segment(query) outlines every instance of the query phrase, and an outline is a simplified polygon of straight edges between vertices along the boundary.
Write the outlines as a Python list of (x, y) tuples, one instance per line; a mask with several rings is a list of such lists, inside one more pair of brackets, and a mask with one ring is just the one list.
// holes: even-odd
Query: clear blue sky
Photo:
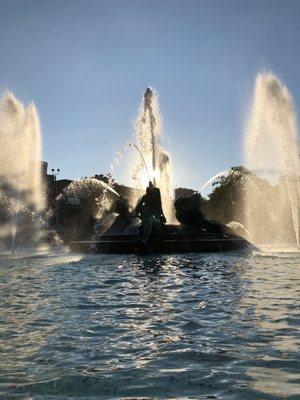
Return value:
[[(159, 91), (161, 109), (164, 121), (165, 142), (173, 160), (175, 185), (198, 188), (215, 173), (242, 162), (242, 131), (256, 73), (265, 68), (270, 68), (283, 80), (293, 94), (298, 112), (300, 107), (300, 1), (282, 0), (146, 0), (0, 0), (0, 90), (9, 89), (24, 102), (34, 100), (40, 115), (43, 137), (43, 158), (49, 162), (49, 167), (62, 168), (61, 177), (74, 178), (107, 172), (114, 155), (132, 134), (132, 122), (135, 118), (144, 89), (150, 84)], [(124, 179), (120, 171), (117, 178)]]

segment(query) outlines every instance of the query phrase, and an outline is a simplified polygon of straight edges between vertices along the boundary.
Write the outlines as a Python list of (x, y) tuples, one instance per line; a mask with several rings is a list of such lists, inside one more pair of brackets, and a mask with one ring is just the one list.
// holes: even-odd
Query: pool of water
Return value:
[(149, 399), (300, 399), (300, 256), (296, 253), (246, 255), (239, 253), (230, 253), (141, 257), (135, 256), (77, 255), (67, 253), (33, 256), (2, 256), (0, 270), (0, 399), (7, 399)]

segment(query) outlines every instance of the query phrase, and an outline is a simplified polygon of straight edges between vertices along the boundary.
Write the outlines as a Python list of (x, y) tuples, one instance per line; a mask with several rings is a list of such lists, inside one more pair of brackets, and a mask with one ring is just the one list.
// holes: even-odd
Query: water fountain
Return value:
[(159, 110), (158, 96), (153, 89), (147, 88), (142, 100), (141, 108), (135, 123), (135, 130), (136, 144), (134, 145), (138, 151), (134, 163), (134, 170), (133, 175), (137, 186), (145, 189), (148, 184), (150, 178), (154, 185), (160, 188), (163, 208), (164, 212), (169, 223), (174, 222), (173, 203), (173, 195), (172, 178), (170, 158), (167, 152), (162, 148), (161, 141), (162, 123)]
[[(128, 194), (119, 196), (109, 203), (109, 207), (104, 207), (102, 200), (98, 204), (104, 211), (96, 221), (93, 235), (88, 235), (86, 230), (85, 237), (69, 240), (69, 247), (71, 251), (109, 253), (161, 253), (222, 251), (248, 248), (248, 242), (233, 234), (229, 228), (220, 224), (208, 221), (194, 208), (198, 206), (197, 198), (192, 196), (189, 203), (190, 207), (185, 207), (181, 198), (177, 202), (177, 219), (179, 215), (178, 210), (184, 211), (180, 214), (181, 219), (175, 220), (175, 208), (173, 204), (170, 158), (161, 146), (161, 131), (162, 125), (159, 111), (157, 94), (148, 87), (143, 97), (141, 108), (135, 123), (135, 141), (128, 142), (118, 153), (112, 164), (108, 184), (114, 188), (113, 176), (115, 168), (119, 166), (126, 151), (131, 148), (135, 149), (132, 176), (137, 187)], [(146, 196), (150, 203), (145, 200), (148, 216), (141, 218), (132, 213), (132, 206), (136, 206), (136, 199), (128, 199), (132, 193), (137, 197), (144, 194), (150, 180), (160, 190), (163, 209), (167, 222), (158, 225), (156, 220), (164, 221), (160, 211), (153, 200), (153, 194), (157, 193), (157, 189), (149, 189)], [(144, 242), (140, 236), (147, 225), (151, 227), (156, 223), (157, 231), (153, 230)], [(197, 220), (185, 218), (186, 214), (199, 216)], [(100, 198), (105, 198), (107, 191), (103, 191)], [(88, 198), (84, 189), (82, 199)], [(91, 182), (89, 181), (86, 186), (90, 190)], [(69, 187), (75, 187), (73, 182)], [(78, 223), (75, 231), (78, 233)], [(180, 202), (182, 208), (178, 207)], [(153, 214), (150, 213), (152, 207)], [(178, 226), (178, 221), (182, 222)]]
[(112, 226), (116, 217), (114, 215), (115, 200), (123, 198), (114, 191), (115, 186), (113, 178), (116, 169), (121, 163), (127, 151), (131, 149), (135, 149), (133, 162), (131, 164), (131, 177), (133, 180), (135, 188), (128, 194), (129, 206), (131, 210), (136, 206), (137, 201), (144, 192), (150, 180), (154, 185), (160, 188), (162, 201), (164, 212), (169, 223), (174, 222), (173, 201), (172, 197), (171, 176), (171, 170), (169, 156), (162, 148), (160, 141), (161, 129), (161, 121), (158, 104), (158, 98), (155, 92), (151, 89), (147, 88), (142, 101), (141, 109), (135, 123), (135, 140), (127, 142), (116, 155), (110, 167), (110, 172), (107, 176), (107, 186), (103, 187), (103, 183), (95, 179), (85, 179), (73, 182), (65, 191), (65, 195), (71, 195), (77, 197), (84, 203), (89, 197), (89, 193), (95, 193), (97, 200), (93, 207), (90, 205), (87, 212), (95, 219), (94, 233), (92, 235), (92, 241), (101, 236)]
[(41, 174), (41, 138), (39, 122), (39, 118), (34, 104), (32, 103), (26, 108), (12, 93), (6, 92), (0, 100), (0, 176), (2, 193), (1, 200), (1, 218), (6, 222), (1, 224), (1, 230), (0, 234), (1, 238), (7, 237), (11, 233), (12, 252), (14, 250), (15, 242), (15, 238), (18, 233), (18, 223), (19, 217), (24, 218), (25, 215), (31, 215), (31, 213), (41, 213), (44, 207)]
[(300, 173), (299, 150), (297, 134), (296, 120), (292, 97), (288, 90), (274, 74), (270, 72), (259, 73), (256, 79), (252, 105), (245, 136), (245, 166), (257, 176), (256, 182), (250, 179), (245, 182), (244, 195), (245, 226), (250, 233), (253, 242), (258, 245), (280, 246), (295, 243), (299, 246), (299, 219)]

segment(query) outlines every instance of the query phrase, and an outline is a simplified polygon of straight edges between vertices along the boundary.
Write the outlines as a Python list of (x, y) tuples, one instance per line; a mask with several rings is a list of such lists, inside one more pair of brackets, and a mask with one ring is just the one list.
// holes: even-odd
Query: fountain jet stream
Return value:
[[(153, 174), (156, 169), (156, 145), (155, 134), (156, 120), (152, 106), (153, 98), (153, 91), (149, 88), (147, 88), (145, 93), (144, 96), (144, 110), (149, 113), (150, 121), (151, 142), (152, 152), (152, 166)], [(156, 178), (154, 173), (152, 180), (153, 180), (153, 184), (156, 185)]]
[(28, 209), (38, 213), (44, 209), (41, 170), (41, 137), (39, 119), (34, 103), (31, 103), (26, 109), (20, 101), (16, 99), (12, 93), (6, 92), (0, 100), (0, 177), (2, 189), (1, 207), (4, 208), (6, 198), (9, 204), (14, 204), (13, 211), (11, 208), (8, 213), (11, 219), (13, 246), (17, 230), (16, 223), (18, 213)]
[[(261, 188), (249, 181), (245, 183), (244, 198), (244, 214), (246, 226), (255, 244), (263, 244), (274, 245), (277, 241), (290, 242), (291, 238), (283, 237), (288, 230), (287, 225), (292, 225), (294, 233), (294, 239), (299, 247), (299, 206), (300, 186), (299, 179), (300, 167), (296, 120), (292, 97), (288, 90), (276, 76), (270, 72), (259, 73), (256, 79), (252, 106), (245, 135), (245, 165), (251, 171), (256, 171), (256, 175), (260, 178), (260, 182), (268, 182), (268, 186), (263, 183), (268, 190), (268, 194), (262, 197)], [(275, 182), (275, 175), (269, 171), (278, 171), (277, 182)]]
[(168, 153), (162, 149), (160, 138), (162, 129), (162, 124), (159, 110), (158, 97), (153, 89), (147, 88), (144, 94), (140, 111), (135, 123), (135, 134), (137, 143), (135, 146), (139, 153), (139, 157), (135, 158), (135, 166), (133, 176), (138, 187), (145, 188), (151, 179), (154, 185), (160, 188), (162, 200), (162, 205), (168, 222), (174, 222), (173, 204), (172, 195), (172, 178), (170, 160)]

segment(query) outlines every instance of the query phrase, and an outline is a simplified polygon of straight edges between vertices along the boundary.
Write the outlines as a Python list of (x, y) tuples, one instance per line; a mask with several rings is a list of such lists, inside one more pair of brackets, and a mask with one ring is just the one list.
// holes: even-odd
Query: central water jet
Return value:
[(147, 185), (150, 177), (154, 185), (160, 188), (164, 212), (169, 223), (174, 221), (172, 177), (171, 171), (170, 158), (167, 152), (162, 148), (161, 139), (162, 124), (159, 110), (158, 97), (156, 93), (153, 89), (148, 87), (144, 94), (139, 114), (135, 122), (135, 127), (136, 145), (139, 153), (135, 159), (134, 165), (135, 165), (133, 176), (137, 186), (144, 189)]

